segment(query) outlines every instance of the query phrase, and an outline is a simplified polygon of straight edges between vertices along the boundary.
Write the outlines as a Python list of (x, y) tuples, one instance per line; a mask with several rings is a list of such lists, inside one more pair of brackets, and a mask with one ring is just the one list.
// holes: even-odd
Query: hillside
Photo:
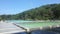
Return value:
[(60, 19), (60, 4), (48, 4), (50, 5), (45, 5), (40, 7), (28, 10), (19, 14), (18, 14), (20, 19), (29, 19), (27, 20), (31, 19), (36, 20), (41, 20), (54, 19)]
[(60, 4), (47, 4), (49, 5), (44, 5), (39, 7), (28, 10), (25, 11), (21, 13), (14, 15), (1, 15), (0, 18), (1, 20), (1, 18), (6, 19), (17, 19), (30, 20), (60, 20)]

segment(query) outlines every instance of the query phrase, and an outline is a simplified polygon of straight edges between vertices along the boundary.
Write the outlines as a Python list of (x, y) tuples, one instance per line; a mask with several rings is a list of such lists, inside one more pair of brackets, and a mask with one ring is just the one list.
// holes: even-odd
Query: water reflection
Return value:
[[(60, 34), (60, 27), (58, 28), (54, 28), (50, 30), (46, 31), (36, 30), (30, 33), (29, 34), (56, 34)], [(20, 32), (16, 33), (13, 34), (27, 34), (29, 33), (25, 32)]]
[[(55, 32), (43, 31), (37, 30), (30, 33), (31, 34), (60, 34), (60, 33)], [(13, 33), (16, 34), (28, 34), (25, 32), (19, 32), (17, 33)]]
[(43, 31), (38, 30), (31, 33), (34, 34), (60, 34), (56, 32), (55, 32)]

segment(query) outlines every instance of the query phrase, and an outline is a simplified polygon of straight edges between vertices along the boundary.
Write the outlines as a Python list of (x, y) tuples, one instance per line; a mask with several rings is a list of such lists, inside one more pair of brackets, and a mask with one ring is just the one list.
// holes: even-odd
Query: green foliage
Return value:
[(60, 21), (60, 4), (49, 4), (47, 5), (46, 5), (32, 9), (28, 10), (18, 14), (14, 15), (1, 15), (0, 17), (3, 19), (17, 19), (30, 20), (52, 20), (57, 19), (58, 20), (59, 19)]

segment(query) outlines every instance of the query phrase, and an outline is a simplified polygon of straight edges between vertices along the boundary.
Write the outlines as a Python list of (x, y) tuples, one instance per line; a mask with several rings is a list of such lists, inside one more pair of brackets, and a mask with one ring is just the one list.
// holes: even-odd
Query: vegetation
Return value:
[(0, 20), (3, 19), (10, 19), (8, 20), (12, 19), (16, 19), (29, 20), (60, 20), (60, 4), (50, 4), (42, 6), (32, 9), (28, 10), (18, 14), (14, 15), (0, 15)]

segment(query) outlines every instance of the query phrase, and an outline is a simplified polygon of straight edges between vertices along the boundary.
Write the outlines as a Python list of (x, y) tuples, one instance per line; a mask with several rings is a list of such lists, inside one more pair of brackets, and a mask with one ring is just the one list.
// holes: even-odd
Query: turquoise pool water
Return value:
[(29, 28), (40, 27), (50, 26), (55, 25), (60, 25), (60, 22), (56, 21), (42, 21), (44, 22), (36, 21), (32, 21), (20, 20), (9, 20), (7, 21), (12, 22), (19, 25)]
[[(15, 23), (21, 25), (28, 27), (32, 27), (39, 26), (49, 25), (53, 25), (60, 24), (60, 22), (56, 21), (53, 21), (49, 22), (51, 21), (40, 22), (36, 21), (32, 21), (20, 20), (7, 20), (10, 24), (10, 22)], [(33, 31), (32, 34), (57, 34), (57, 32), (53, 31), (54, 32), (42, 31), (36, 30), (38, 31)], [(60, 27), (59, 30), (57, 28), (56, 30), (60, 31)], [(23, 33), (21, 34), (25, 34), (27, 33)], [(20, 33), (15, 33), (18, 34)], [(59, 34), (60, 34), (60, 33), (59, 32)]]
[(7, 22), (18, 23), (30, 22), (34, 22), (33, 21), (23, 20), (6, 20)]

